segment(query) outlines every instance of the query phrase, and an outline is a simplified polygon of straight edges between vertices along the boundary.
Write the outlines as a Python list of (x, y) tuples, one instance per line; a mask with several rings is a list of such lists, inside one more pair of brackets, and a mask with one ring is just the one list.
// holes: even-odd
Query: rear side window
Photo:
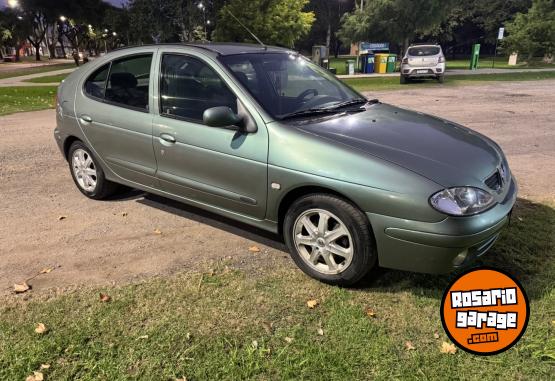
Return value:
[(85, 85), (85, 92), (89, 95), (93, 97), (103, 99), (106, 83), (110, 66), (110, 63), (109, 63), (102, 66), (97, 70), (86, 80)]
[(423, 46), (421, 47), (415, 47), (409, 48), (408, 53), (408, 55), (413, 56), (427, 56), (438, 55), (440, 52), (440, 48), (435, 46)]
[(164, 54), (162, 59), (160, 87), (160, 107), (162, 115), (171, 115), (202, 123), (204, 111), (209, 108), (220, 106), (227, 106), (237, 113), (237, 99), (217, 73), (205, 63), (197, 59), (182, 55)]
[(148, 100), (150, 76), (150, 71), (152, 59), (152, 54), (146, 54), (144, 55), (136, 55), (116, 60), (112, 62), (105, 92), (105, 99), (113, 103), (133, 108), (144, 110), (148, 110)]

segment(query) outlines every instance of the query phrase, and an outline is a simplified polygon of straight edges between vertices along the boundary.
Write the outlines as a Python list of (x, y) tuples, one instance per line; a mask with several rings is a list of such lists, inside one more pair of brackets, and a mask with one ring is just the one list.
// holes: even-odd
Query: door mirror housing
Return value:
[(243, 124), (243, 118), (238, 115), (234, 113), (232, 109), (226, 106), (219, 106), (217, 107), (213, 107), (205, 110), (203, 114), (203, 119), (204, 123), (208, 126), (215, 127), (225, 127), (236, 126), (241, 127)]

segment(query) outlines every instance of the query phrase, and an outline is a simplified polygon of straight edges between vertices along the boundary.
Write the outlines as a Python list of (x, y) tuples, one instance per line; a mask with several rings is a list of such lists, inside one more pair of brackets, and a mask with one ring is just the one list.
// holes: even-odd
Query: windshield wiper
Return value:
[(298, 117), (325, 114), (333, 114), (341, 111), (335, 109), (329, 108), (310, 108), (312, 109), (301, 110), (297, 111), (287, 114), (280, 118), (282, 120)]
[(363, 105), (370, 103), (371, 104), (372, 104), (380, 102), (376, 99), (368, 100), (358, 98), (360, 99), (353, 99), (345, 101), (329, 107), (327, 109), (331, 110), (335, 110), (349, 106), (358, 104)]

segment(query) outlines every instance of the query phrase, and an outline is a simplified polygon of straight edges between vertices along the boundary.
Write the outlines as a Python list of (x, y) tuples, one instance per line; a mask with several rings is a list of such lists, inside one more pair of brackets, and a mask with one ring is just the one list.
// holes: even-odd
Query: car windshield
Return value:
[(436, 55), (440, 53), (440, 48), (436, 46), (420, 46), (418, 47), (413, 47), (409, 48), (408, 53), (408, 55), (413, 56), (431, 56)]
[(337, 79), (330, 73), (298, 54), (286, 53), (255, 53), (220, 56), (220, 59), (236, 78), (264, 108), (272, 117), (282, 119), (294, 116), (307, 115), (311, 112), (326, 112), (358, 103), (365, 103), (366, 99)]

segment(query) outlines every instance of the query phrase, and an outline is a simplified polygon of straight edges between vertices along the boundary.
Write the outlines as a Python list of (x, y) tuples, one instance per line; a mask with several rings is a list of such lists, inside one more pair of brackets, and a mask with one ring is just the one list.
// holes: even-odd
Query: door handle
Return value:
[(83, 122), (90, 123), (94, 120), (89, 116), (87, 115), (81, 115), (80, 118)]
[(165, 141), (171, 143), (175, 143), (176, 141), (175, 137), (171, 135), (166, 133), (162, 133), (161, 135), (160, 133), (160, 138)]

